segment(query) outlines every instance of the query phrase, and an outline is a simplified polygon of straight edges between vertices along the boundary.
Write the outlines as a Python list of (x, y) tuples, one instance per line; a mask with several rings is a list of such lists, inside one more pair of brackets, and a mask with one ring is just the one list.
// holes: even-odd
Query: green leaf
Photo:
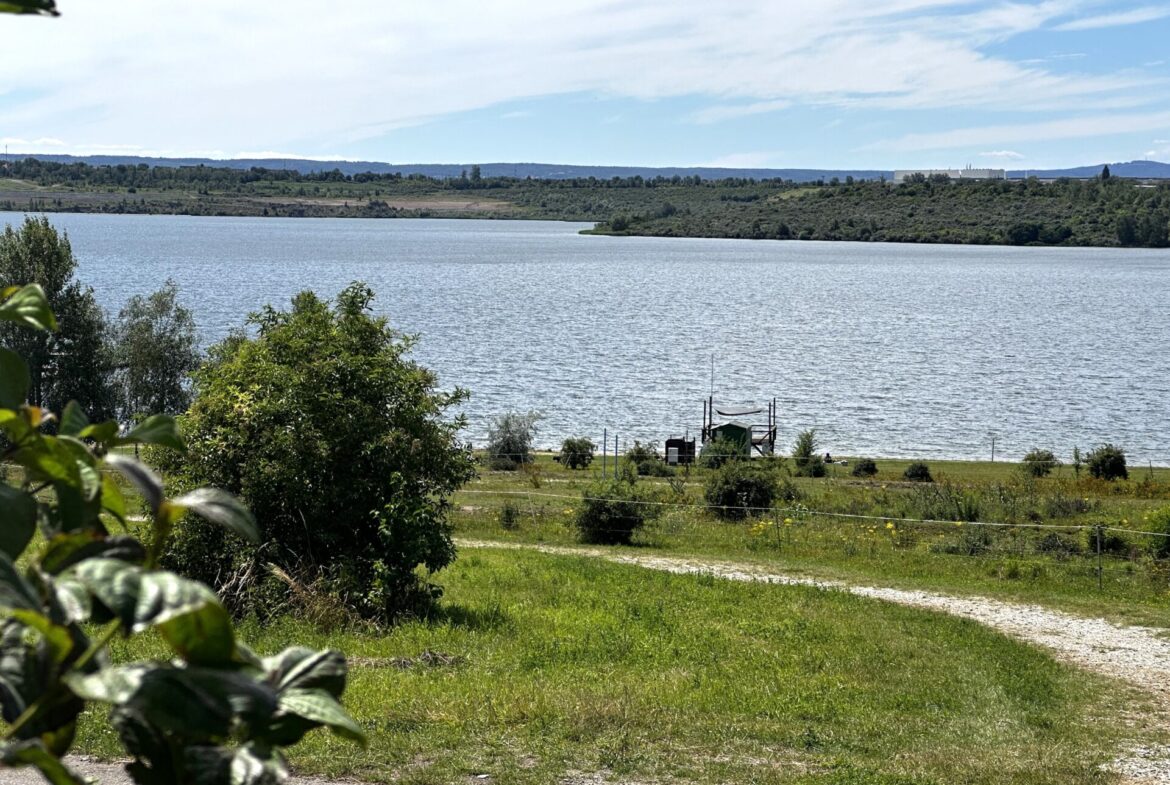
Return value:
[(92, 605), (90, 595), (85, 586), (75, 579), (71, 578), (65, 578), (53, 581), (53, 588), (57, 602), (68, 621), (79, 623), (90, 620), (92, 613)]
[(260, 534), (254, 517), (240, 501), (227, 492), (213, 488), (200, 488), (173, 500), (173, 504), (184, 508), (240, 536), (254, 544), (260, 543)]
[(0, 608), (12, 610), (22, 609), (40, 611), (42, 606), (35, 590), (19, 572), (13, 560), (5, 553), (0, 553)]
[[(0, 762), (5, 766), (14, 768), (28, 766), (35, 766), (51, 785), (88, 785), (89, 781), (72, 771), (56, 757), (49, 752), (38, 740), (27, 740), (18, 742), (10, 742), (0, 747)], [(0, 4), (0, 10), (4, 5)]]
[(0, 407), (15, 410), (26, 402), (30, 381), (30, 373), (27, 365), (21, 357), (13, 351), (0, 347)]
[(55, 624), (38, 611), (18, 609), (10, 612), (13, 618), (40, 633), (44, 639), (53, 662), (59, 665), (63, 663), (73, 649), (73, 638), (69, 630), (62, 626)]
[(72, 436), (79, 436), (82, 431), (89, 425), (89, 419), (79, 405), (76, 400), (71, 400), (66, 406), (62, 414), (58, 431), (61, 435)]
[(245, 674), (234, 670), (149, 664), (136, 664), (131, 666), (105, 668), (91, 675), (70, 674), (62, 678), (77, 697), (114, 704), (137, 713), (157, 728), (195, 740), (213, 740), (225, 738), (231, 730), (233, 717), (240, 717), (249, 725), (260, 726), (277, 711), (276, 697), (270, 688)]
[(112, 467), (129, 480), (144, 498), (150, 510), (157, 515), (164, 501), (164, 493), (161, 480), (146, 466), (130, 458), (112, 453), (105, 457), (106, 464)]
[(267, 746), (251, 743), (236, 749), (209, 746), (189, 747), (184, 751), (184, 767), (192, 778), (191, 785), (274, 785), (286, 782), (288, 778), (287, 764), (279, 751)]
[(137, 606), (142, 574), (142, 568), (120, 560), (100, 557), (86, 559), (75, 566), (71, 574), (76, 580), (86, 587), (88, 592), (119, 618), (128, 630), (135, 627)]
[(280, 710), (329, 727), (335, 734), (356, 742), (364, 747), (367, 743), (367, 739), (361, 728), (345, 711), (337, 700), (326, 691), (319, 689), (309, 689), (293, 688), (280, 693), (279, 704)]
[(34, 497), (18, 489), (4, 484), (0, 484), (0, 546), (0, 550), (14, 560), (18, 559), (34, 535), (37, 518), (37, 504)]
[(81, 439), (91, 439), (105, 446), (110, 446), (117, 440), (118, 427), (117, 423), (111, 420), (88, 425), (81, 430), (77, 435)]
[(40, 569), (51, 575), (57, 575), (86, 559), (101, 557), (115, 559), (134, 564), (141, 564), (145, 557), (145, 550), (139, 541), (132, 537), (123, 535), (108, 537), (96, 532), (88, 531), (57, 535), (51, 538), (47, 547), (40, 560)]
[(235, 637), (230, 617), (213, 592), (201, 584), (164, 571), (143, 575), (136, 615), (136, 628), (141, 629), (155, 624), (174, 651), (189, 663), (200, 665), (218, 665), (232, 662), (235, 651)]
[(144, 420), (123, 437), (117, 440), (117, 444), (129, 444), (133, 443), (152, 444), (167, 447), (181, 451), (186, 449), (180, 435), (174, 418), (168, 415), (152, 415)]
[(118, 559), (95, 557), (77, 563), (72, 574), (92, 595), (119, 618), (128, 630), (137, 632), (156, 626), (174, 651), (189, 663), (214, 665), (231, 663), (236, 650), (235, 639), (230, 617), (213, 592), (201, 583), (164, 571), (148, 572)]
[(264, 669), (270, 680), (275, 683), (279, 692), (291, 688), (322, 689), (339, 698), (344, 691), (347, 677), (347, 664), (344, 656), (341, 652), (331, 649), (316, 651), (302, 647), (290, 647), (275, 657), (265, 658)]
[(107, 474), (102, 474), (101, 508), (119, 521), (124, 527), (127, 523), (125, 499), (120, 488), (111, 476)]
[[(39, 284), (30, 284), (14, 290), (10, 289), (5, 291), (4, 301), (0, 306), (0, 321), (9, 321), (42, 330), (55, 330), (57, 325), (44, 292)], [(5, 4), (0, 3), (0, 8)], [(10, 7), (13, 3), (7, 3)]]

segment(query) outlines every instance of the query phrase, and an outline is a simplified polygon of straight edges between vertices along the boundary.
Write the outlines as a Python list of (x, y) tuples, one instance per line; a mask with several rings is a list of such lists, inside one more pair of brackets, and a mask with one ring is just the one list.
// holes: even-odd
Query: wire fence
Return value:
[[(739, 525), (728, 525), (718, 519), (731, 508), (687, 499), (676, 500), (629, 498), (622, 502), (645, 509), (650, 522), (638, 537), (647, 544), (674, 545), (720, 553), (741, 548), (748, 552), (771, 552), (790, 559), (834, 565), (858, 560), (899, 561), (912, 570), (952, 569), (956, 562), (1004, 581), (1077, 583), (1102, 592), (1145, 597), (1164, 594), (1170, 585), (1170, 533), (1102, 523), (1083, 524), (950, 519), (857, 513), (811, 508), (795, 502), (733, 508), (746, 519)], [(580, 508), (607, 497), (533, 490), (498, 490), (468, 489), (459, 492), (455, 519), (457, 526), (479, 531), (492, 528), (503, 534), (555, 538), (574, 537)], [(614, 533), (623, 529), (600, 529)]]

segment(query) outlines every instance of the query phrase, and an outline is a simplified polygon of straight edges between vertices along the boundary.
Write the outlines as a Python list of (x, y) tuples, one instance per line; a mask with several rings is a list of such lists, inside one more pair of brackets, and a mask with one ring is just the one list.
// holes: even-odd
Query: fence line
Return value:
[[(1013, 529), (1031, 529), (1076, 531), (1095, 530), (1119, 532), (1156, 537), (1170, 537), (1170, 533), (1144, 531), (1094, 524), (1064, 524), (1016, 523), (907, 518), (894, 516), (877, 516), (842, 513), (798, 507), (761, 507), (716, 505), (629, 499), (622, 502), (629, 504), (710, 511), (732, 509), (758, 513), (781, 513), (887, 523), (920, 525), (967, 526), (976, 526)], [(577, 501), (608, 501), (601, 497), (520, 491), (461, 490), (461, 494), (496, 496), (515, 496), (544, 498)]]

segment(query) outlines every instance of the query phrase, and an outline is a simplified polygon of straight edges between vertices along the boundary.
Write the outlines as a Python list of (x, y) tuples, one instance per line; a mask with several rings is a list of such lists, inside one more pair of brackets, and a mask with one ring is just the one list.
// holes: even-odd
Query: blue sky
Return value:
[(1032, 2), (965, 2), (961, 0), (718, 0), (588, 0), (472, 2), (468, 0), (352, 0), (334, 5), (292, 0), (208, 0), (195, 4), (160, 4), (151, 0), (59, 0), (62, 18), (0, 17), (0, 141), (13, 153), (35, 152), (341, 158), (403, 163), (529, 161), (580, 164), (850, 168), (983, 166), (1041, 168), (1149, 158), (1170, 162), (1170, 3), (1124, 3), (1075, 0)]

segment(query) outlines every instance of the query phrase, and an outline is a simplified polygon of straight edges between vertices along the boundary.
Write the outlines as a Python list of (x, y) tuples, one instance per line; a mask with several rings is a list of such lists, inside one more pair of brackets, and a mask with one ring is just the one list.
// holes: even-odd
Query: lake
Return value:
[[(707, 394), (726, 404), (778, 402), (784, 453), (800, 430), (816, 426), (823, 450), (852, 455), (989, 458), (993, 433), (998, 457), (1017, 459), (1031, 447), (1050, 448), (1066, 461), (1073, 449), (1112, 440), (1126, 449), (1133, 464), (1170, 464), (1170, 251), (590, 237), (577, 234), (584, 224), (509, 221), (227, 218), (53, 214), (51, 221), (68, 232), (79, 265), (78, 276), (112, 314), (133, 294), (148, 293), (172, 277), (195, 315), (204, 345), (217, 341), (265, 303), (281, 306), (303, 288), (331, 297), (353, 280), (365, 280), (377, 293), (376, 309), (404, 331), (421, 335), (414, 357), (438, 372), (442, 386), (470, 389), (468, 438), (481, 446), (491, 417), (507, 411), (542, 411), (538, 443), (548, 447), (573, 434), (600, 440), (604, 428), (627, 443), (698, 431)], [(21, 214), (0, 214), (0, 222), (18, 223)]]

